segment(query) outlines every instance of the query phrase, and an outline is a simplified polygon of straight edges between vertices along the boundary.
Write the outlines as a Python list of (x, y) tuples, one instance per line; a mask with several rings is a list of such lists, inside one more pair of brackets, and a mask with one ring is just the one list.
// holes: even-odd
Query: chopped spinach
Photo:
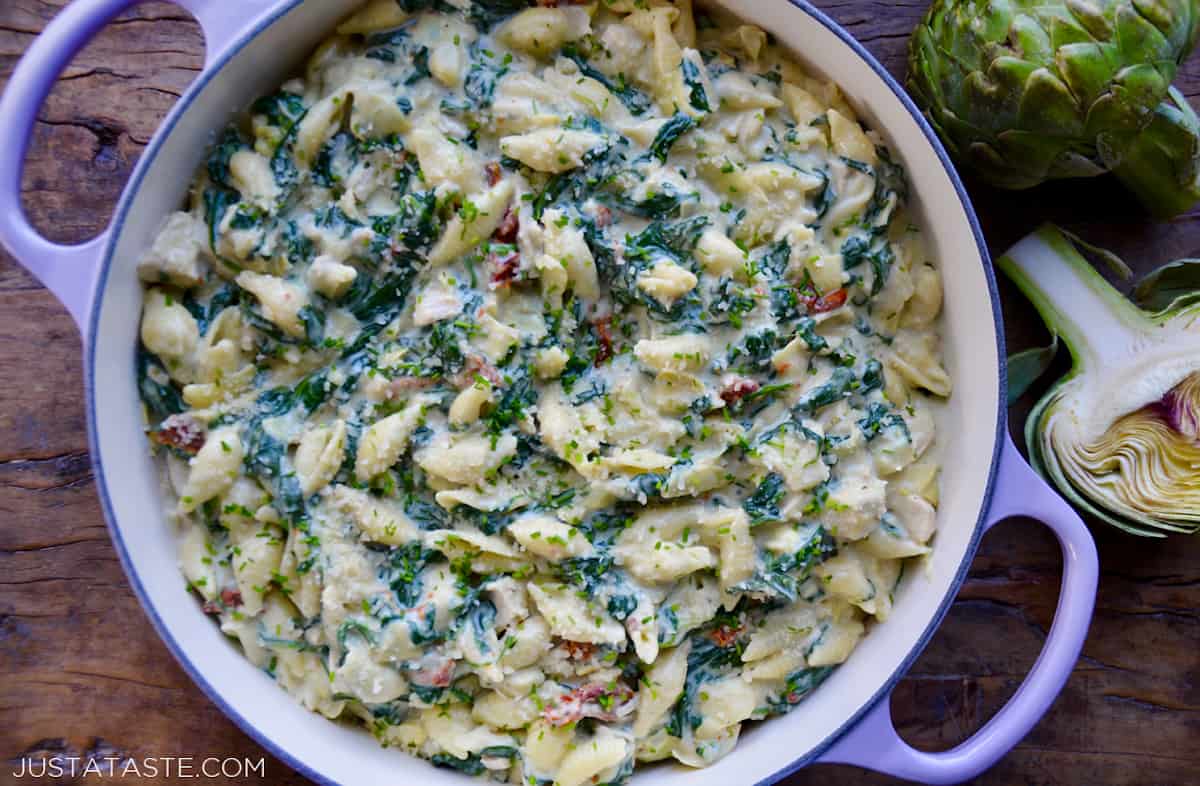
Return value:
[(404, 80), (404, 85), (412, 85), (424, 79), (431, 77), (431, 72), (428, 65), (429, 53), (428, 47), (420, 46), (412, 54), (411, 58), (412, 66), (412, 70)]
[(820, 409), (848, 397), (859, 388), (860, 384), (858, 379), (852, 370), (843, 366), (835, 368), (829, 381), (805, 393), (793, 408), (793, 414), (797, 416), (810, 416)]
[(219, 138), (207, 160), (206, 167), (210, 179), (213, 183), (236, 191), (236, 189), (231, 181), (230, 162), (234, 154), (247, 147), (240, 133), (234, 127), (227, 127)]
[(903, 417), (892, 411), (884, 404), (880, 402), (871, 402), (868, 406), (865, 416), (856, 422), (862, 431), (866, 440), (871, 441), (884, 431), (893, 428), (900, 428), (908, 438), (908, 427)]
[(698, 67), (691, 60), (684, 58), (681, 64), (683, 79), (689, 90), (689, 103), (695, 110), (707, 112), (711, 110), (709, 102)]
[(680, 192), (667, 181), (658, 191), (648, 194), (644, 199), (637, 201), (619, 196), (608, 198), (611, 202), (622, 210), (638, 217), (654, 219), (671, 217), (678, 214), (681, 206), (684, 202), (695, 199), (699, 196), (694, 193), (686, 194)]
[(666, 162), (671, 148), (683, 134), (695, 127), (695, 120), (688, 115), (677, 111), (659, 130), (649, 148), (650, 153), (662, 163)]
[(687, 660), (687, 673), (682, 694), (668, 715), (666, 730), (672, 736), (681, 737), (688, 731), (698, 728), (703, 721), (696, 705), (702, 685), (717, 679), (731, 668), (740, 664), (741, 660), (739, 649), (735, 646), (721, 647), (706, 635), (709, 629), (716, 628), (715, 623), (704, 630), (695, 632), (689, 637), (692, 644)]
[(137, 354), (138, 387), (141, 398), (154, 418), (160, 421), (171, 415), (185, 411), (186, 407), (179, 392), (172, 383), (166, 370), (155, 356), (139, 343)]
[(463, 83), (463, 92), (475, 110), (484, 109), (491, 106), (497, 83), (508, 71), (511, 57), (507, 57), (497, 62), (493, 55), (476, 51), (477, 56), (468, 70)]
[(813, 567), (837, 554), (836, 543), (826, 530), (820, 527), (809, 527), (806, 544), (793, 553), (780, 555), (766, 554), (752, 577), (730, 588), (731, 591), (747, 593), (767, 599), (775, 599), (793, 602), (798, 598), (800, 585), (807, 579)]
[(742, 506), (750, 517), (750, 523), (752, 527), (762, 524), (782, 521), (779, 504), (785, 494), (783, 477), (776, 473), (772, 472), (762, 481), (753, 494), (743, 501)]
[(783, 688), (777, 693), (769, 697), (767, 709), (770, 714), (783, 714), (789, 712), (823, 682), (827, 679), (833, 670), (834, 666), (824, 666), (820, 667), (804, 668), (789, 675)]
[(891, 268), (895, 261), (895, 253), (886, 238), (857, 234), (844, 241), (841, 250), (845, 270), (852, 270), (867, 262), (873, 273), (870, 295), (874, 296), (881, 292), (889, 277)]
[(514, 374), (511, 380), (504, 388), (499, 401), (485, 417), (487, 433), (494, 438), (516, 425), (523, 419), (527, 410), (537, 402), (537, 392), (527, 371), (521, 369)]
[(506, 18), (515, 14), (532, 5), (532, 0), (471, 0), (470, 6), (467, 12), (467, 18), (481, 30), (488, 30)]

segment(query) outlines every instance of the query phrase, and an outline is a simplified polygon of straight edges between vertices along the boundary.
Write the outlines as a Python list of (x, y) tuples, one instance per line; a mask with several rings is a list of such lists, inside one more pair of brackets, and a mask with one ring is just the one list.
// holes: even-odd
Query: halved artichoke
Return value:
[[(1052, 332), (1070, 348), (1074, 367), (1035, 405), (1024, 430), (1032, 464), (1080, 508), (1132, 534), (1160, 537), (1169, 532), (1193, 533), (1200, 529), (1200, 263), (1189, 259), (1169, 266), (1138, 288), (1139, 301), (1160, 305), (1162, 291), (1190, 279), (1197, 285), (1190, 291), (1181, 292), (1159, 311), (1144, 311), (1111, 287), (1079, 253), (1072, 238), (1053, 226), (1045, 226), (1013, 247), (997, 264), (1031, 300)], [(1010, 367), (1011, 383), (1017, 393), (1026, 388), (1039, 370), (1044, 370), (1049, 353), (1026, 354)]]

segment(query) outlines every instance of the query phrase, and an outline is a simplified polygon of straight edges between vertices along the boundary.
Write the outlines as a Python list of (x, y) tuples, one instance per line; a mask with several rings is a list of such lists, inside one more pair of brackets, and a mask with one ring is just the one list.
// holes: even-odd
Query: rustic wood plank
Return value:
[[(78, 340), (72, 323), (51, 296), (5, 255), (0, 255), (0, 374), (8, 383), (0, 414), (0, 619), (0, 758), (9, 764), (40, 751), (76, 755), (140, 757), (170, 755), (259, 756), (263, 753), (198, 691), (158, 640), (128, 586), (103, 525), (87, 453)], [(1031, 735), (978, 783), (1079, 786), (1103, 783), (1176, 784), (1195, 782), (1200, 760), (1200, 540), (1141, 541), (1097, 528), (1103, 571), (1097, 614), (1081, 660), (1063, 695)], [(76, 58), (43, 111), (23, 181), (27, 211), (48, 236), (66, 243), (85, 239), (103, 226), (142, 148), (173, 101), (198, 71), (204, 46), (197, 26), (171, 4), (149, 2), (125, 15)], [(892, 709), (905, 739), (926, 750), (945, 749), (980, 727), (1013, 692), (1037, 656), (1056, 607), (1060, 560), (1052, 535), (1032, 522), (1012, 521), (986, 536), (959, 599), (934, 639), (896, 692)], [(1200, 210), (1166, 224), (1151, 224), (1114, 182), (1103, 178), (1087, 184), (1059, 183), (1016, 195), (969, 183), (995, 254), (1047, 218), (1112, 248), (1142, 271), (1171, 258), (1200, 252)], [(896, 76), (902, 76), (908, 34), (925, 10), (925, 0), (816, 0), (818, 5), (868, 46)], [(5, 83), (22, 51), (62, 5), (64, 0), (12, 0), (0, 5), (0, 87)], [(1002, 282), (1010, 346), (1026, 346), (1044, 335), (1032, 311)], [(894, 783), (850, 767), (817, 766), (791, 777), (790, 786)], [(1200, 98), (1200, 60), (1191, 60), (1178, 83), (1188, 97)], [(268, 756), (266, 784), (299, 784), (304, 780)], [(152, 785), (179, 782), (161, 777), (143, 779)]]

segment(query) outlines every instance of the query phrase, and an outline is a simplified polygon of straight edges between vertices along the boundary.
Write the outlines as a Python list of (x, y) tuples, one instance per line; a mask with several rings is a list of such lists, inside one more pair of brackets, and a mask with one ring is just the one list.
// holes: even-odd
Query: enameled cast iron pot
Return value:
[[(992, 765), (1023, 737), (1050, 706), (1078, 658), (1092, 612), (1097, 578), (1096, 549), (1081, 519), (1028, 468), (1007, 436), (1002, 318), (987, 249), (971, 205), (941, 145), (912, 103), (873, 57), (836, 24), (802, 0), (725, 0), (719, 4), (774, 34), (814, 72), (837, 80), (866, 122), (883, 132), (909, 172), (917, 209), (945, 281), (945, 354), (956, 390), (940, 418), (940, 442), (944, 455), (938, 531), (928, 571), (909, 571), (898, 591), (892, 618), (873, 629), (843, 666), (791, 714), (745, 730), (735, 752), (705, 771), (661, 766), (638, 771), (633, 784), (712, 786), (773, 782), (808, 762), (846, 762), (933, 784), (966, 781)], [(135, 263), (166, 215), (183, 202), (192, 177), (217, 131), (253, 98), (278, 86), (357, 0), (174, 0), (199, 19), (206, 37), (207, 65), (146, 148), (107, 231), (85, 244), (67, 247), (46, 241), (29, 225), (19, 205), (22, 162), (37, 112), (61, 70), (96, 32), (137, 0), (77, 0), (64, 9), (23, 56), (0, 103), (0, 242), (64, 302), (83, 334), (90, 447), (99, 493), (113, 540), (132, 585), (167, 646), (208, 696), (245, 731), (282, 760), (314, 781), (362, 786), (420, 783), (462, 786), (464, 777), (378, 745), (370, 735), (311, 714), (241, 656), (190, 596), (177, 566), (175, 537), (161, 516), (157, 474), (146, 449), (134, 367), (141, 297)], [(1011, 701), (971, 739), (944, 753), (921, 753), (900, 740), (891, 721), (888, 696), (939, 625), (966, 575), (981, 536), (996, 522), (1016, 514), (1039, 518), (1055, 532), (1064, 553), (1061, 599), (1044, 650)]]

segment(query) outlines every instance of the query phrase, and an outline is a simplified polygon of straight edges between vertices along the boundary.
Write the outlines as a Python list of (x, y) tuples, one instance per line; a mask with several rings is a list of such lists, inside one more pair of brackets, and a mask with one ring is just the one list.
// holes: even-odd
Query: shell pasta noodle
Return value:
[(615, 0), (589, 4), (527, 4), (518, 0), (375, 0), (341, 23), (293, 79), (257, 101), (216, 139), (193, 183), (187, 208), (171, 215), (138, 263), (145, 294), (137, 363), (150, 447), (162, 464), (164, 493), (188, 587), (248, 659), (315, 713), (361, 723), (382, 743), (472, 775), (525, 784), (622, 783), (637, 763), (668, 759), (702, 768), (733, 750), (744, 723), (791, 711), (847, 658), (872, 625), (886, 622), (907, 561), (930, 553), (939, 498), (933, 410), (951, 391), (940, 348), (941, 279), (910, 213), (904, 170), (831, 83), (810, 76), (759, 29), (682, 2)]

